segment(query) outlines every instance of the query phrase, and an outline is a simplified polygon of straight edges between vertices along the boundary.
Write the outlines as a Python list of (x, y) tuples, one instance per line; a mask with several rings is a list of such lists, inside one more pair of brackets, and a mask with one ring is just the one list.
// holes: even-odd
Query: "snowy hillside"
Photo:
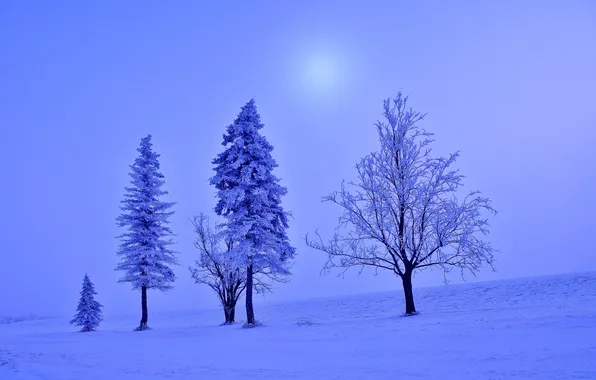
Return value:
[[(257, 316), (266, 326), (256, 329), (243, 329), (239, 326), (218, 326), (224, 314), (219, 310), (173, 315), (150, 315), (151, 332), (132, 332), (138, 318), (107, 319), (98, 332), (76, 334), (66, 318), (0, 325), (0, 379), (38, 379), (57, 380), (80, 379), (214, 379), (456, 379), (460, 380), (507, 379), (596, 379), (596, 273), (588, 273), (495, 282), (416, 289), (415, 294), (420, 316), (399, 318), (403, 305), (398, 281), (395, 292), (284, 303), (257, 307)], [(237, 314), (241, 318), (244, 311), (240, 309)]]

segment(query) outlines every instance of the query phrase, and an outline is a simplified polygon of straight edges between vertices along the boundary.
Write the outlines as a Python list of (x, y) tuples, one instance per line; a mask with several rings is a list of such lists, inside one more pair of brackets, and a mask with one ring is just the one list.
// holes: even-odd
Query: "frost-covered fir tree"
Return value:
[(90, 280), (87, 274), (85, 274), (76, 314), (70, 323), (81, 327), (81, 332), (87, 332), (95, 330), (103, 319), (101, 309), (103, 306), (98, 302), (95, 299), (96, 292), (93, 284)]
[(125, 273), (119, 282), (130, 282), (134, 290), (141, 290), (142, 317), (138, 329), (140, 331), (148, 328), (147, 291), (151, 289), (166, 291), (172, 288), (175, 277), (172, 266), (177, 264), (176, 253), (170, 248), (173, 243), (171, 238), (173, 234), (170, 228), (168, 218), (174, 213), (169, 210), (174, 203), (161, 201), (159, 198), (169, 193), (162, 189), (164, 182), (164, 176), (159, 172), (160, 166), (158, 159), (160, 155), (152, 151), (151, 134), (141, 140), (140, 146), (137, 150), (140, 154), (131, 166), (131, 186), (126, 188), (126, 193), (121, 208), (123, 212), (117, 219), (118, 225), (126, 229), (125, 233), (119, 236), (120, 242), (118, 253), (121, 259), (116, 269)]
[(276, 276), (289, 274), (288, 265), (295, 254), (295, 249), (290, 245), (286, 232), (289, 214), (282, 209), (281, 199), (288, 191), (279, 184), (279, 179), (271, 173), (277, 165), (271, 154), (273, 148), (259, 132), (264, 126), (261, 121), (253, 98), (241, 110), (233, 124), (229, 125), (223, 139), (223, 145), (227, 148), (213, 160), (215, 174), (209, 182), (218, 189), (218, 201), (214, 211), (219, 215), (225, 217), (224, 230), (228, 240), (238, 243), (230, 252), (234, 265), (245, 268), (246, 272), (246, 303), (247, 325), (255, 326), (255, 319), (252, 298), (253, 298), (254, 274)]

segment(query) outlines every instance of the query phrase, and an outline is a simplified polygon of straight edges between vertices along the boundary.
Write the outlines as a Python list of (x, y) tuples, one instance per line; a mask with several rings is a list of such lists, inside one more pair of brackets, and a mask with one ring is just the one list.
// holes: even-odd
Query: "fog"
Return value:
[[(401, 284), (392, 274), (351, 271), (343, 278), (319, 275), (326, 256), (305, 246), (304, 236), (317, 230), (329, 234), (335, 227), (340, 210), (320, 198), (339, 187), (343, 179), (354, 179), (357, 159), (378, 148), (373, 123), (381, 118), (382, 100), (403, 90), (416, 110), (429, 113), (421, 126), (436, 134), (435, 154), (462, 151), (458, 166), (466, 177), (466, 190), (478, 189), (491, 198), (499, 214), (492, 219), (490, 240), (498, 250), (495, 272), (485, 269), (467, 282), (568, 272), (596, 270), (593, 240), (596, 185), (596, 4), (591, 1), (460, 2), (429, 1), (339, 2), (193, 2), (161, 3), (157, 2), (45, 3), (3, 2), (0, 6), (0, 148), (3, 210), (1, 221), (0, 315), (68, 315), (74, 312), (83, 275), (87, 272), (94, 282), (106, 314), (140, 313), (140, 295), (118, 281), (116, 249), (118, 230), (115, 220), (140, 139), (152, 133), (155, 151), (159, 152), (169, 200), (177, 202), (172, 222), (180, 258), (175, 289), (166, 294), (149, 293), (149, 312), (216, 307), (217, 299), (207, 287), (193, 284), (187, 267), (194, 262), (193, 229), (188, 218), (201, 212), (213, 214), (215, 191), (207, 182), (212, 173), (211, 160), (220, 152), (223, 132), (247, 101), (254, 97), (279, 167), (276, 172), (289, 191), (283, 206), (293, 214), (289, 234), (298, 251), (291, 280), (257, 302), (387, 290), (401, 291)], [(414, 287), (442, 284), (442, 271), (424, 271), (414, 278)], [(463, 281), (457, 272), (447, 278), (454, 283)]]

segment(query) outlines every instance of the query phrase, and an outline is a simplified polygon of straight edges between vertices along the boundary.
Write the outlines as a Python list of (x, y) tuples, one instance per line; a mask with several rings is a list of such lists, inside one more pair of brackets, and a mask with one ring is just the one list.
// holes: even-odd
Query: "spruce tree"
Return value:
[(229, 240), (237, 242), (236, 246), (229, 252), (235, 265), (246, 269), (246, 303), (247, 325), (255, 326), (255, 319), (252, 299), (255, 273), (274, 276), (289, 274), (288, 264), (295, 254), (295, 249), (290, 245), (286, 232), (289, 214), (282, 209), (281, 199), (287, 192), (286, 188), (281, 186), (278, 179), (272, 172), (277, 165), (271, 154), (273, 148), (259, 132), (263, 127), (253, 98), (241, 110), (234, 122), (228, 126), (223, 138), (224, 151), (213, 160), (215, 174), (209, 181), (218, 191), (218, 201), (214, 211), (219, 215), (225, 217), (224, 232)]
[(103, 319), (101, 308), (103, 307), (100, 303), (96, 301), (94, 297), (97, 293), (94, 288), (93, 284), (90, 280), (87, 274), (85, 274), (76, 314), (70, 323), (81, 327), (81, 332), (87, 332), (95, 330)]
[(122, 202), (121, 209), (123, 213), (117, 218), (118, 226), (126, 228), (126, 232), (119, 236), (120, 242), (118, 254), (121, 260), (116, 269), (125, 273), (119, 282), (129, 282), (134, 290), (141, 290), (142, 317), (137, 331), (148, 329), (147, 290), (152, 289), (163, 291), (171, 290), (175, 277), (172, 266), (177, 264), (176, 252), (171, 249), (173, 233), (168, 225), (172, 211), (168, 211), (174, 203), (161, 201), (160, 197), (168, 194), (162, 187), (164, 183), (164, 176), (159, 172), (160, 166), (158, 159), (160, 155), (152, 151), (151, 134), (141, 140), (140, 146), (137, 150), (140, 154), (131, 166), (131, 187), (126, 187), (125, 198)]

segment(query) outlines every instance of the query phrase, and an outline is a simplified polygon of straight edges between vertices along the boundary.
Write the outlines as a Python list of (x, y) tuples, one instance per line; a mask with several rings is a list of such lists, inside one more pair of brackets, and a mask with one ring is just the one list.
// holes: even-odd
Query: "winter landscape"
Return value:
[(436, 1), (376, 0), (371, 3), (321, 1), (40, 2), (34, 7), (11, 0), (0, 2), (0, 161), (2, 165), (0, 240), (0, 380), (301, 379), (596, 380), (596, 258), (593, 240), (596, 209), (596, 123), (596, 3), (588, 1)]
[(221, 310), (208, 310), (177, 314), (161, 313), (153, 316), (160, 329), (141, 334), (131, 331), (125, 317), (106, 320), (103, 329), (95, 334), (73, 334), (65, 319), (52, 319), (1, 325), (0, 378), (25, 380), (34, 379), (59, 380), (82, 379), (364, 379), (503, 379), (568, 380), (596, 378), (596, 291), (596, 272), (582, 274), (554, 276), (417, 289), (416, 295), (426, 311), (415, 318), (400, 318), (402, 298), (393, 292), (279, 303), (262, 308), (263, 328), (246, 330), (238, 326), (219, 326)]

